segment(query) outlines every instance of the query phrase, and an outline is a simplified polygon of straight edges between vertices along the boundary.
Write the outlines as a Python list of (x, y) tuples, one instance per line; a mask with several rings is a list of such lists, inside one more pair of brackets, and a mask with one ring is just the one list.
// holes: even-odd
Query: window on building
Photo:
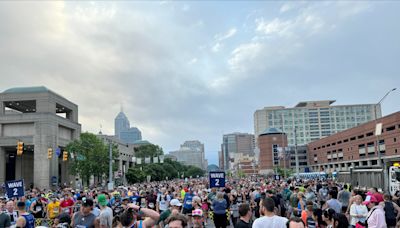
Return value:
[(327, 144), (326, 147), (330, 147), (330, 144)]
[[(322, 148), (325, 148), (325, 145), (323, 145)], [(317, 148), (320, 149), (320, 147)]]
[(346, 139), (342, 141), (345, 143), (349, 141), (350, 140)]
[(376, 164), (377, 166), (377, 160), (372, 160), (371, 163), (371, 165), (375, 166)]
[(373, 132), (368, 132), (366, 135), (366, 137), (373, 136)]
[(352, 137), (351, 136), (350, 141), (354, 141), (356, 138), (357, 137)]
[(394, 142), (398, 141), (396, 140), (398, 139), (394, 138)]
[(341, 144), (342, 142), (343, 141), (338, 141), (337, 144)]
[(395, 151), (396, 154), (398, 152), (396, 148)]
[(390, 131), (395, 130), (395, 126), (394, 125), (387, 128), (386, 127), (386, 131)]
[(360, 139), (364, 138), (364, 135), (360, 135), (356, 138)]
[(368, 161), (362, 161), (362, 166), (368, 166)]

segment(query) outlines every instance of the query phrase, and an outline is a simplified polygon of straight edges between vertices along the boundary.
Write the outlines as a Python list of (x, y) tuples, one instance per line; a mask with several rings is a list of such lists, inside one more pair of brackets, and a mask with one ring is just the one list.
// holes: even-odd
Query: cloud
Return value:
[(232, 37), (237, 33), (237, 29), (236, 28), (232, 28), (227, 31), (228, 32), (217, 34), (214, 37), (215, 43), (212, 45), (211, 50), (212, 52), (216, 53), (220, 51), (223, 46), (223, 42), (222, 41), (226, 40)]
[(211, 48), (212, 52), (216, 53), (217, 52), (219, 51), (221, 47), (221, 43), (217, 42), (219, 43), (217, 43)]
[(188, 63), (189, 65), (193, 65), (193, 64), (197, 63), (198, 59), (196, 58), (192, 58)]
[(215, 40), (220, 42), (221, 41), (228, 39), (232, 37), (237, 33), (237, 29), (236, 28), (232, 28), (230, 29), (225, 33), (221, 34), (218, 34), (214, 36)]

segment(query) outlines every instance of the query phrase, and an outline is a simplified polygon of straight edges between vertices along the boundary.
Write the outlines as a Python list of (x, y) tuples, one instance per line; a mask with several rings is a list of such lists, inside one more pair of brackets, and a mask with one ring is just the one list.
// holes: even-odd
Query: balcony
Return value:
[(338, 157), (336, 153), (334, 154), (332, 154), (332, 158), (337, 158)]
[(385, 151), (386, 147), (385, 149), (385, 145), (379, 145), (379, 150), (381, 151)]
[(366, 153), (366, 149), (364, 148), (359, 148), (359, 154), (365, 154)]
[(338, 156), (339, 158), (343, 157), (343, 152), (339, 153), (338, 152)]
[(317, 161), (319, 159), (316, 157), (314, 157), (314, 161)]
[(333, 157), (331, 155), (327, 155), (327, 158), (330, 159)]

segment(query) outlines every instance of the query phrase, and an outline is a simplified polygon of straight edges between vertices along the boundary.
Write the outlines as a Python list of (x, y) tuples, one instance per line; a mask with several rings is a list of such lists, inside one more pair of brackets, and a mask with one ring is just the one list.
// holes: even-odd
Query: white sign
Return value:
[(375, 134), (376, 136), (380, 136), (382, 133), (382, 123), (377, 123), (376, 125)]

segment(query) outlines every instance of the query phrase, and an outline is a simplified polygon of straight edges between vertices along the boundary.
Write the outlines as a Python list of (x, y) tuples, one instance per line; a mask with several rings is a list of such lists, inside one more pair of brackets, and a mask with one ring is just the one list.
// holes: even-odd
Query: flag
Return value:
[(159, 161), (158, 157), (153, 157), (153, 163), (159, 163)]
[(136, 162), (138, 165), (142, 164), (142, 159), (141, 158), (137, 158), (136, 161)]
[(72, 152), (70, 152), (71, 159), (74, 159), (74, 153)]
[(149, 164), (150, 162), (150, 157), (146, 157), (145, 160), (145, 164)]
[(160, 155), (159, 157), (160, 163), (164, 163), (164, 155)]
[(131, 160), (133, 163), (136, 163), (136, 157), (132, 157)]

